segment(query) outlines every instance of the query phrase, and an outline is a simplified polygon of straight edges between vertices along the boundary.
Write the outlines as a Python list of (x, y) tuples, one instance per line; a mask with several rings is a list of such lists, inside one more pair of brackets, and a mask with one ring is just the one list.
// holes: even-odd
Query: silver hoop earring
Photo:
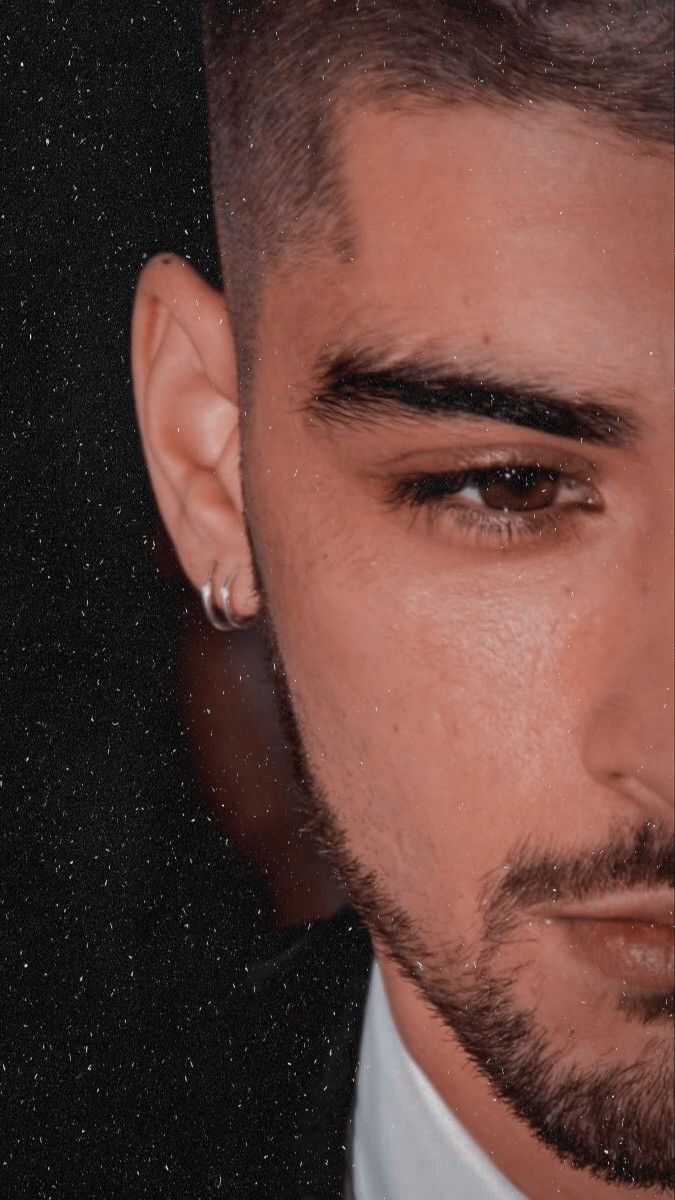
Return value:
[(248, 619), (238, 619), (230, 611), (230, 599), (231, 587), (235, 576), (233, 572), (218, 588), (218, 607), (213, 601), (213, 584), (211, 576), (202, 586), (200, 592), (205, 613), (212, 626), (218, 631), (231, 632), (244, 628), (250, 623)]

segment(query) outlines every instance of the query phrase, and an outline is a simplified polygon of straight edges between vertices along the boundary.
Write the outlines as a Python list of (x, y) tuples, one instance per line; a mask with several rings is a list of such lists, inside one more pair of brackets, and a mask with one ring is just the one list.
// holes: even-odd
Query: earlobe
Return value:
[(207, 579), (237, 576), (237, 606), (240, 611), (255, 610), (253, 581), (243, 517), (239, 456), (240, 452), (236, 357), (229, 320), (222, 294), (213, 289), (186, 261), (167, 254), (150, 259), (139, 276), (133, 307), (131, 329), (132, 376), (138, 423), (144, 452), (158, 506), (185, 571), (195, 587), (201, 589)]

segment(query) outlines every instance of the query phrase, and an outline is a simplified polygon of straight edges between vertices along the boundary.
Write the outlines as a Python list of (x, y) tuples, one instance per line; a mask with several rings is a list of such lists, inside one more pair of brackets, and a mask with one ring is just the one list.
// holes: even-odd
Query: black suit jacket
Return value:
[(344, 909), (331, 920), (297, 928), (280, 937), (277, 954), (246, 965), (247, 987), (235, 1009), (227, 1015), (225, 1026), (208, 1028), (204, 1048), (203, 1102), (193, 1118), (185, 1150), (186, 1171), (193, 1179), (199, 1195), (304, 1200), (341, 1200), (346, 1161), (346, 1149), (371, 951), (368, 936), (352, 910)]
[[(371, 951), (368, 936), (351, 909), (344, 908), (333, 918), (275, 933), (265, 923), (252, 938), (250, 927), (227, 931), (224, 922), (233, 900), (216, 876), (210, 893), (192, 908), (189, 899), (198, 889), (190, 873), (199, 871), (197, 855), (187, 866), (189, 890), (176, 889), (170, 911), (132, 924), (116, 947), (104, 942), (87, 956), (77, 949), (72, 986), (50, 956), (37, 954), (36, 987), (33, 993), (26, 971), (16, 973), (21, 1003), (12, 1025), (4, 1024), (0, 1074), (0, 1197), (8, 1200), (341, 1200), (345, 1151)], [(207, 859), (201, 880), (205, 889), (216, 872), (215, 857)]]

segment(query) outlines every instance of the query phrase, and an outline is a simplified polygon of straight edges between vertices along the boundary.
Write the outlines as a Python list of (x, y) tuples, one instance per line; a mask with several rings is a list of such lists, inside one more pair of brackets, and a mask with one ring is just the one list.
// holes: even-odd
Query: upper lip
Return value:
[(661, 891), (657, 892), (625, 893), (611, 894), (584, 902), (566, 902), (561, 900), (548, 907), (546, 915), (554, 919), (641, 922), (657, 925), (672, 926), (674, 895), (672, 891)]

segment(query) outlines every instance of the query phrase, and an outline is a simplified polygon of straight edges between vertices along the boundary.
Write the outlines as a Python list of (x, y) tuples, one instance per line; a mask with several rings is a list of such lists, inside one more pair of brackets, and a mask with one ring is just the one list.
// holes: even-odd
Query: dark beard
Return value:
[[(373, 935), (442, 1019), (498, 1095), (561, 1160), (611, 1184), (672, 1189), (675, 1182), (673, 1124), (672, 1063), (655, 1048), (650, 1058), (659, 1065), (653, 1070), (641, 1059), (618, 1066), (583, 1070), (560, 1066), (561, 1052), (538, 1021), (536, 1012), (523, 1007), (514, 995), (516, 978), (498, 974), (494, 964), (530, 905), (550, 899), (550, 888), (578, 900), (622, 887), (663, 885), (673, 880), (673, 844), (664, 831), (648, 822), (590, 856), (561, 863), (561, 855), (543, 855), (525, 846), (505, 871), (498, 886), (483, 895), (481, 909), (487, 914), (481, 946), (445, 945), (437, 955), (375, 873), (367, 871), (351, 849), (336, 812), (314, 776), (305, 750), (267, 605), (260, 620), (279, 713), (294, 766), (299, 803), (305, 812), (307, 829), (344, 884), (352, 902)], [(650, 1022), (672, 1015), (672, 991), (662, 994), (628, 999), (622, 1004), (627, 1018)], [(467, 973), (466, 959), (477, 966)], [(258, 571), (258, 588), (264, 595)]]

